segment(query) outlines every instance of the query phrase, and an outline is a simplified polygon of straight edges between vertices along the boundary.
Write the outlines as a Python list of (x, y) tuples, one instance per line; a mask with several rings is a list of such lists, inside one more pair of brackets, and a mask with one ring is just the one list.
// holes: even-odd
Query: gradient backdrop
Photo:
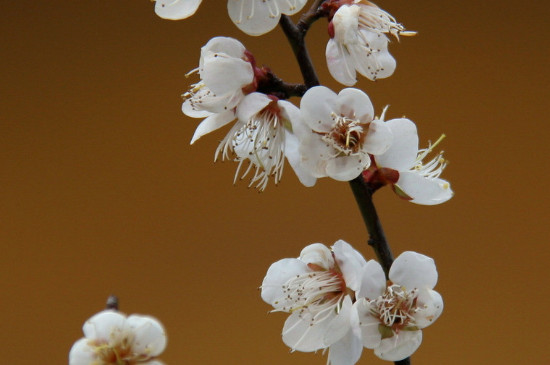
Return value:
[[(372, 259), (364, 227), (348, 185), (322, 178), (314, 189), (301, 186), (288, 165), (280, 186), (269, 185), (263, 194), (247, 188), (245, 180), (233, 186), (234, 162), (213, 163), (214, 150), (227, 129), (208, 135), (192, 146), (188, 144), (198, 121), (182, 115), (180, 96), (192, 81), (183, 76), (197, 65), (200, 47), (215, 35), (238, 37), (262, 64), (268, 64), (278, 75), (293, 83), (301, 80), (292, 53), (278, 29), (259, 39), (240, 33), (227, 17), (225, 0), (205, 0), (195, 17), (177, 22), (161, 20), (154, 14), (152, 2), (131, 0), (45, 1), (1, 1), (1, 40), (0, 201), (0, 300), (2, 364), (66, 364), (69, 348), (81, 335), (81, 326), (88, 317), (102, 309), (109, 293), (118, 294), (123, 312), (153, 314), (165, 324), (170, 340), (162, 359), (168, 364), (325, 364), (323, 355), (290, 353), (279, 337), (286, 315), (269, 313), (257, 290), (269, 265), (280, 258), (297, 256), (305, 244), (345, 239)], [(407, 116), (417, 123), (423, 145), (446, 132), (443, 148), (450, 163), (443, 176), (451, 181), (456, 196), (443, 206), (423, 207), (401, 201), (387, 188), (377, 194), (375, 200), (394, 254), (411, 249), (434, 257), (441, 277), (436, 288), (446, 300), (443, 316), (424, 332), (424, 342), (413, 358), (413, 364), (550, 364), (548, 352), (549, 263), (548, 164), (550, 130), (548, 117), (549, 45), (546, 35), (550, 5), (545, 1), (408, 1), (386, 0), (378, 3), (419, 36), (391, 43), (390, 50), (399, 63), (394, 76), (374, 83), (363, 79), (357, 86), (369, 93), (378, 113), (389, 103), (388, 118)], [(307, 39), (323, 83), (334, 89), (343, 88), (330, 79), (325, 65), (326, 20), (316, 22)], [(366, 350), (359, 364), (384, 364)]]

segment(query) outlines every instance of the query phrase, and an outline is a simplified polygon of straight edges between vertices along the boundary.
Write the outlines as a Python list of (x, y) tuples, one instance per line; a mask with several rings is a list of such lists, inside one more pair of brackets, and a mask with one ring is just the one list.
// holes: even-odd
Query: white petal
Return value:
[(415, 320), (415, 324), (420, 328), (424, 328), (432, 324), (441, 314), (444, 306), (443, 301), (441, 295), (437, 292), (433, 290), (429, 289), (422, 289), (417, 297), (417, 303), (418, 311), (414, 314)]
[(156, 0), (155, 9), (156, 14), (160, 17), (166, 19), (174, 20), (178, 20), (186, 18), (194, 14), (198, 8), (202, 0)]
[(300, 134), (311, 133), (308, 127), (302, 122), (300, 110), (292, 103), (285, 101), (279, 101), (278, 104), (281, 109), (281, 114), (285, 121), (289, 121), (292, 129), (294, 133), (290, 132), (286, 129), (284, 152), (286, 157), (298, 178), (303, 185), (307, 187), (315, 186), (316, 178), (312, 175), (307, 167), (303, 163), (300, 151), (300, 146), (301, 144), (298, 135)]
[(332, 247), (336, 261), (342, 272), (347, 287), (354, 291), (358, 291), (362, 286), (362, 281), (364, 278), (364, 270), (367, 263), (363, 256), (349, 244), (342, 240), (338, 240)]
[(273, 13), (270, 8), (274, 5), (269, 2), (254, 0), (228, 0), (227, 7), (230, 18), (239, 29), (249, 35), (258, 36), (267, 33), (277, 26), (280, 16), (279, 12)]
[(352, 327), (358, 328), (361, 336), (363, 346), (370, 349), (375, 348), (380, 345), (382, 338), (379, 330), (380, 320), (371, 315), (371, 308), (369, 304), (369, 301), (363, 298), (355, 302), (352, 309)]
[(205, 85), (217, 95), (221, 95), (227, 93), (231, 93), (252, 83), (254, 76), (252, 65), (248, 62), (238, 58), (231, 57), (223, 53), (211, 53), (204, 57), (204, 63), (202, 71), (200, 75)]
[(126, 318), (123, 314), (110, 310), (105, 310), (96, 314), (86, 321), (83, 327), (83, 331), (86, 338), (93, 339), (108, 339), (113, 329), (122, 329), (124, 325)]
[(383, 294), (386, 288), (386, 279), (385, 274), (381, 266), (377, 261), (373, 260), (369, 260), (364, 268), (364, 275), (361, 287), (356, 294), (356, 298), (362, 298), (364, 297), (372, 300)]
[(207, 55), (211, 53), (223, 53), (229, 56), (240, 59), (244, 56), (246, 49), (244, 45), (239, 41), (233, 38), (229, 37), (214, 37), (208, 41), (206, 45), (201, 48), (201, 59)]
[(418, 137), (416, 125), (408, 119), (402, 118), (394, 119), (385, 122), (390, 129), (393, 135), (393, 141), (389, 149), (382, 154), (378, 154), (375, 158), (378, 166), (390, 168), (399, 171), (404, 171), (410, 169), (415, 163), (418, 152)]
[(363, 347), (360, 338), (351, 331), (347, 331), (349, 332), (339, 341), (335, 343), (329, 347), (328, 364), (331, 365), (353, 365), (360, 359)]
[(384, 153), (392, 145), (393, 137), (392, 133), (390, 129), (386, 124), (387, 123), (377, 120), (375, 120), (370, 123), (368, 132), (365, 139), (363, 150), (371, 154), (376, 155)]
[(408, 195), (413, 198), (410, 202), (423, 205), (435, 205), (443, 203), (449, 200), (454, 194), (448, 181), (438, 178), (427, 178), (419, 174), (413, 170), (400, 172), (399, 179), (396, 185), (404, 191)]
[(338, 96), (335, 103), (335, 111), (340, 114), (362, 122), (370, 122), (374, 116), (374, 108), (367, 94), (360, 90), (355, 88), (345, 88), (339, 92)]
[(166, 342), (167, 340), (164, 328), (160, 322), (154, 318), (148, 316), (132, 315), (127, 318), (126, 325), (135, 335), (132, 350), (140, 354), (145, 354), (149, 356), (157, 356), (163, 352), (166, 346)]
[(261, 287), (261, 296), (264, 301), (276, 308), (280, 307), (282, 303), (275, 303), (284, 297), (282, 286), (291, 278), (295, 276), (309, 271), (306, 263), (294, 258), (285, 258), (272, 264), (268, 270)]
[(346, 295), (341, 303), (341, 307), (338, 313), (331, 322), (327, 330), (323, 341), (325, 347), (331, 346), (342, 339), (348, 332), (351, 332), (351, 324), (350, 324), (352, 305), (351, 298)]
[(329, 132), (333, 128), (334, 122), (331, 116), (337, 95), (332, 91), (326, 87), (322, 86), (316, 86), (307, 90), (301, 100), (300, 107), (302, 115), (302, 120), (312, 129), (319, 132)]
[(276, 3), (279, 10), (282, 14), (291, 15), (293, 15), (299, 12), (304, 6), (307, 2), (307, 0), (296, 0), (292, 1), (286, 0), (274, 0), (275, 4)]
[(397, 257), (390, 268), (389, 275), (390, 280), (397, 285), (404, 286), (407, 290), (411, 290), (415, 288), (421, 289), (424, 288), (431, 289), (437, 284), (438, 276), (434, 260), (427, 256), (411, 251), (406, 251)]
[(94, 350), (88, 344), (88, 338), (83, 338), (75, 342), (70, 351), (69, 356), (69, 365), (87, 365), (92, 364), (95, 358), (94, 354), (95, 354)]
[(334, 266), (334, 260), (332, 256), (332, 253), (328, 247), (323, 244), (319, 243), (315, 243), (307, 246), (301, 251), (299, 259), (307, 264), (311, 263), (319, 266), (326, 270), (332, 269)]
[(245, 96), (237, 108), (237, 115), (238, 119), (244, 122), (249, 121), (252, 117), (263, 109), (269, 104), (273, 101), (267, 95), (258, 92), (254, 92)]
[(388, 50), (388, 44), (389, 40), (385, 35), (363, 29), (359, 31), (363, 42), (360, 47), (350, 47), (351, 57), (355, 61), (355, 65), (358, 72), (369, 79), (374, 80), (388, 77), (392, 75), (396, 67), (396, 61), (391, 55)]
[(313, 315), (306, 309), (303, 313), (299, 310), (293, 312), (287, 319), (284, 324), (282, 337), (284, 343), (294, 351), (295, 350), (306, 352), (315, 351), (326, 347), (324, 343), (324, 338), (326, 333), (333, 318), (337, 315), (334, 308), (328, 308), (326, 315), (327, 318), (312, 325), (312, 321)]
[(400, 331), (398, 335), (382, 340), (381, 344), (375, 349), (375, 353), (380, 359), (391, 361), (400, 361), (412, 355), (420, 345), (422, 341), (422, 331)]
[(334, 39), (330, 39), (327, 44), (326, 51), (326, 59), (328, 68), (331, 75), (335, 80), (344, 85), (348, 86), (352, 86), (357, 82), (355, 69), (349, 60), (349, 53), (347, 53), (343, 46)]
[(327, 161), (326, 168), (326, 174), (332, 178), (336, 180), (343, 181), (350, 181), (358, 176), (370, 165), (370, 161), (369, 157), (365, 155), (361, 156), (355, 155), (351, 155), (349, 156), (344, 156), (333, 158)]
[(235, 119), (235, 115), (233, 111), (229, 110), (222, 113), (213, 114), (201, 122), (195, 131), (190, 144), (192, 144), (204, 135), (222, 127)]

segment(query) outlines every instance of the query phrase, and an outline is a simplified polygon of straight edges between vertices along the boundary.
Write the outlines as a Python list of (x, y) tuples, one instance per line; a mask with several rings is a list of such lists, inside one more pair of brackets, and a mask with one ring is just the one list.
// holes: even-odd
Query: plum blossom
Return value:
[(405, 118), (391, 119), (385, 123), (391, 129), (394, 141), (388, 150), (381, 154), (374, 156), (375, 167), (364, 173), (365, 179), (381, 178), (392, 185), (393, 190), (401, 197), (414, 203), (425, 205), (436, 205), (447, 201), (453, 196), (453, 192), (448, 181), (439, 178), (446, 165), (446, 161), (443, 157), (442, 151), (432, 159), (425, 163), (423, 161), (442, 139), (444, 135), (435, 143), (430, 145), (425, 149), (418, 149), (418, 141), (417, 128), (413, 122)]
[(285, 155), (301, 182), (307, 186), (312, 186), (316, 179), (301, 167), (300, 157), (298, 149), (299, 142), (296, 136), (291, 132), (294, 124), (300, 123), (300, 110), (291, 103), (261, 93), (255, 92), (245, 96), (237, 108), (237, 121), (219, 145), (216, 151), (216, 160), (220, 154), (223, 159), (233, 159), (239, 163), (235, 176), (236, 180), (245, 161), (250, 163), (241, 177), (245, 177), (253, 169), (254, 174), (250, 181), (249, 186), (255, 185), (261, 191), (265, 188), (271, 176), (276, 184), (281, 180), (284, 164)]
[(191, 16), (195, 13), (202, 1), (203, 0), (152, 0), (156, 2), (155, 4), (155, 11), (158, 16), (165, 19), (174, 20), (178, 20), (186, 18)]
[[(384, 275), (371, 277), (368, 274), (376, 264), (373, 260), (367, 262), (360, 253), (343, 240), (339, 240), (332, 246), (332, 250), (319, 243), (311, 244), (303, 249), (299, 258), (286, 258), (272, 264), (268, 270), (261, 287), (261, 295), (263, 300), (274, 307), (273, 312), (285, 312), (290, 314), (283, 327), (282, 336), (283, 342), (294, 351), (311, 352), (323, 349), (329, 349), (328, 362), (333, 365), (354, 365), (360, 357), (363, 347), (357, 329), (352, 328), (352, 303), (359, 298), (376, 295), (369, 285), (384, 280)], [(374, 275), (381, 275), (375, 270)]]
[(235, 119), (235, 108), (244, 97), (246, 93), (256, 90), (255, 71), (255, 62), (253, 57), (238, 40), (227, 37), (214, 37), (202, 48), (198, 68), (188, 74), (198, 72), (201, 79), (198, 83), (192, 85), (188, 92), (183, 94), (184, 100), (182, 107), (183, 113), (193, 118), (205, 118), (196, 130), (191, 142), (193, 143), (202, 136), (227, 124)]
[(117, 365), (121, 364), (162, 365), (163, 363), (155, 359), (166, 347), (166, 333), (160, 322), (150, 316), (134, 315), (127, 316), (112, 310), (105, 310), (96, 314), (86, 321), (83, 327), (84, 337), (76, 342), (72, 347), (69, 354), (69, 365)]
[(397, 38), (401, 35), (413, 35), (415, 32), (406, 32), (403, 26), (397, 22), (392, 16), (369, 1), (359, 0), (338, 1), (333, 0), (326, 3), (325, 7), (336, 9), (329, 24), (329, 34), (331, 38), (326, 46), (326, 57), (329, 70), (332, 76), (339, 82), (348, 86), (354, 85), (357, 81), (356, 72), (371, 80), (388, 77), (392, 75), (396, 67), (395, 60), (388, 51), (389, 38), (385, 34), (391, 34)]
[(230, 17), (237, 27), (248, 35), (257, 36), (267, 33), (276, 27), (282, 14), (293, 15), (300, 11), (308, 0), (228, 0), (227, 6)]
[[(379, 358), (391, 361), (398, 361), (409, 357), (420, 346), (422, 339), (422, 329), (433, 323), (440, 315), (443, 309), (443, 301), (440, 294), (432, 290), (437, 282), (438, 276), (434, 261), (426, 256), (412, 251), (408, 251), (401, 254), (393, 263), (389, 272), (390, 285), (386, 287), (385, 279), (378, 282), (378, 293), (374, 296), (367, 296), (358, 300), (354, 305), (354, 314), (351, 321), (359, 327), (364, 346), (373, 350)], [(378, 278), (383, 271), (377, 262)]]
[(300, 107), (303, 121), (308, 128), (303, 128), (296, 131), (301, 142), (300, 150), (304, 166), (309, 169), (312, 175), (316, 177), (329, 177), (342, 181), (348, 181), (353, 179), (370, 166), (371, 160), (369, 154), (377, 155), (385, 152), (393, 141), (391, 131), (384, 121), (374, 120), (374, 114), (373, 107), (368, 96), (363, 92), (354, 88), (343, 89), (338, 95), (324, 86), (317, 86), (308, 90), (302, 98)]

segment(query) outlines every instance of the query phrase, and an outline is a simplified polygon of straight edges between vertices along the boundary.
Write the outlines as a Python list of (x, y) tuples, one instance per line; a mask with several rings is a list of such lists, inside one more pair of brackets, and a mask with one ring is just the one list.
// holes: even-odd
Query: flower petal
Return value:
[(314, 315), (305, 308), (302, 310), (294, 311), (287, 319), (284, 325), (282, 334), (283, 342), (293, 350), (308, 352), (315, 351), (326, 347), (324, 340), (325, 335), (333, 318), (337, 315), (334, 307), (326, 309), (327, 313), (323, 313), (326, 317), (322, 321), (314, 322), (313, 319)]
[(124, 325), (126, 318), (123, 314), (110, 310), (105, 310), (96, 314), (86, 321), (83, 327), (83, 331), (86, 338), (101, 339), (108, 339), (113, 329), (122, 329)]
[(301, 99), (300, 108), (302, 116), (302, 120), (312, 129), (319, 132), (328, 132), (332, 130), (334, 123), (334, 121), (331, 115), (337, 96), (333, 91), (326, 87), (322, 86), (315, 86), (307, 91)]
[(253, 93), (246, 95), (240, 103), (237, 108), (237, 116), (240, 121), (246, 122), (272, 102), (273, 100), (266, 95), (262, 93), (257, 92), (253, 92)]
[[(207, 55), (211, 53), (223, 53), (231, 57), (239, 59), (243, 58), (246, 50), (245, 46), (241, 42), (236, 39), (229, 37), (223, 37), (219, 36), (211, 39), (201, 48), (201, 60)], [(202, 63), (201, 66), (202, 69)]]
[(201, 70), (200, 75), (206, 86), (216, 94), (220, 95), (231, 92), (237, 89), (241, 89), (246, 86), (252, 83), (254, 76), (252, 65), (250, 63), (239, 58), (232, 57), (224, 53), (217, 53), (211, 52), (204, 57), (203, 67)]
[(376, 356), (384, 360), (391, 361), (399, 361), (408, 357), (414, 353), (420, 345), (422, 341), (422, 331), (400, 331), (398, 334), (386, 339), (382, 340), (381, 344), (374, 350)]
[(299, 259), (307, 264), (314, 264), (319, 266), (326, 270), (332, 269), (335, 265), (331, 250), (323, 244), (319, 243), (315, 243), (307, 246), (301, 251)]
[(398, 285), (403, 286), (408, 290), (416, 288), (420, 289), (424, 288), (431, 289), (437, 284), (438, 276), (434, 260), (427, 256), (411, 251), (405, 251), (393, 262), (389, 272), (389, 277), (392, 282)]
[[(252, 0), (253, 4), (250, 4), (251, 0), (229, 0), (227, 6), (229, 15), (234, 24), (242, 31), (247, 34), (253, 36), (258, 36), (267, 33), (277, 26), (280, 16), (280, 12), (272, 13), (270, 8), (271, 2)], [(243, 4), (248, 3), (247, 6)]]
[(381, 154), (388, 150), (392, 144), (393, 138), (392, 132), (388, 126), (383, 122), (379, 120), (375, 120), (370, 123), (368, 132), (366, 136), (363, 149), (367, 152), (371, 154), (376, 155)]
[(362, 282), (364, 278), (364, 268), (366, 267), (367, 263), (363, 256), (349, 244), (342, 240), (337, 240), (332, 247), (336, 261), (343, 275), (347, 287), (354, 291), (358, 291), (362, 286)]
[(228, 111), (221, 113), (213, 114), (202, 121), (196, 129), (191, 141), (190, 144), (192, 144), (204, 135), (222, 127), (235, 119), (235, 113), (229, 109)]
[(261, 286), (261, 296), (264, 301), (276, 308), (281, 308), (284, 304), (282, 303), (278, 303), (284, 295), (282, 286), (291, 278), (295, 276), (309, 271), (306, 263), (294, 258), (285, 258), (272, 264), (268, 270)]
[(156, 14), (160, 17), (166, 19), (173, 20), (177, 20), (184, 19), (191, 16), (195, 13), (199, 6), (202, 0), (156, 0), (155, 9)]
[(441, 314), (444, 306), (443, 301), (441, 295), (437, 292), (433, 290), (429, 289), (421, 289), (417, 298), (417, 305), (418, 309), (414, 315), (416, 321), (414, 321), (418, 328), (424, 328), (432, 324)]
[(415, 163), (418, 152), (418, 137), (416, 125), (408, 119), (404, 118), (397, 119), (393, 119), (385, 122), (392, 132), (393, 137), (393, 141), (389, 149), (382, 153), (374, 157), (379, 167), (385, 167), (400, 171), (405, 171), (411, 168)]
[(371, 309), (369, 301), (363, 298), (355, 302), (352, 311), (352, 328), (358, 328), (361, 335), (363, 346), (370, 349), (375, 348), (380, 345), (382, 338), (381, 334), (379, 330), (380, 320), (371, 315)]
[(350, 324), (352, 305), (351, 299), (347, 294), (341, 303), (341, 306), (338, 313), (331, 322), (325, 334), (324, 340), (323, 340), (325, 347), (331, 346), (342, 339), (348, 332), (351, 332), (351, 324)]
[(166, 342), (167, 340), (164, 328), (160, 322), (153, 317), (138, 315), (132, 315), (127, 318), (126, 325), (135, 335), (132, 350), (140, 354), (145, 354), (152, 357), (157, 356), (163, 352), (166, 346)]
[(69, 365), (88, 365), (92, 363), (95, 359), (95, 354), (94, 350), (88, 344), (88, 338), (82, 338), (73, 344), (69, 354)]
[(356, 294), (356, 298), (361, 298), (374, 299), (383, 294), (386, 288), (386, 279), (385, 274), (381, 266), (377, 261), (373, 260), (369, 260), (366, 264), (364, 268), (364, 276), (361, 287)]
[(360, 359), (363, 347), (361, 341), (360, 337), (354, 334), (353, 331), (348, 331), (346, 335), (339, 341), (333, 344), (329, 347), (328, 364), (331, 365), (347, 365), (354, 364)]
[(360, 90), (355, 88), (346, 88), (340, 91), (334, 105), (334, 111), (339, 114), (365, 123), (372, 121), (374, 114), (374, 108), (367, 94)]
[(411, 202), (423, 205), (435, 205), (443, 203), (449, 200), (454, 194), (448, 181), (438, 178), (428, 178), (419, 174), (414, 170), (409, 171), (404, 171), (400, 172), (399, 179), (396, 185), (408, 195), (412, 198)]
[(360, 175), (362, 171), (369, 167), (370, 163), (370, 159), (366, 155), (362, 156), (358, 155), (352, 155), (348, 156), (343, 156), (330, 159), (326, 163), (326, 174), (330, 177), (336, 180), (343, 181), (349, 181), (355, 178)]
[(353, 86), (357, 81), (355, 68), (349, 59), (350, 55), (347, 53), (342, 44), (333, 39), (330, 39), (327, 44), (325, 54), (328, 68), (331, 75), (335, 80), (344, 85), (349, 86)]

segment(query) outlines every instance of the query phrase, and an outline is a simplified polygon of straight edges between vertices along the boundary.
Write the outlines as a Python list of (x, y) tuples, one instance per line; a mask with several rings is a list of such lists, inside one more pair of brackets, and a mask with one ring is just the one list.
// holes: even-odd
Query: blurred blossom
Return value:
[[(286, 258), (272, 264), (268, 270), (261, 287), (261, 295), (263, 300), (274, 307), (273, 312), (282, 311), (290, 314), (283, 327), (282, 336), (283, 342), (294, 351), (312, 352), (322, 349), (329, 349), (328, 362), (333, 365), (354, 365), (360, 357), (363, 348), (358, 328), (352, 328), (352, 304), (356, 299), (375, 295), (379, 288), (373, 288), (368, 284), (383, 282), (385, 288), (384, 274), (372, 269), (376, 263), (372, 260), (367, 263), (360, 253), (343, 240), (339, 240), (330, 249), (319, 243), (311, 244), (303, 249), (299, 258)], [(370, 272), (381, 277), (370, 277)]]
[(227, 4), (229, 15), (232, 20), (238, 28), (247, 34), (254, 36), (258, 36), (267, 33), (276, 27), (282, 14), (291, 15), (295, 14), (303, 8), (307, 0), (228, 0)]
[(447, 201), (454, 195), (449, 183), (439, 177), (446, 165), (446, 161), (443, 157), (443, 151), (424, 164), (423, 159), (434, 149), (444, 136), (440, 138), (437, 142), (425, 149), (418, 149), (418, 140), (417, 129), (414, 123), (408, 119), (402, 118), (390, 120), (386, 122), (393, 134), (393, 143), (387, 151), (374, 157), (375, 165), (363, 174), (366, 181), (378, 179), (391, 184), (395, 192), (401, 197), (414, 203), (425, 205), (436, 205)]
[(370, 166), (371, 160), (369, 154), (382, 154), (391, 146), (392, 136), (390, 128), (383, 121), (373, 120), (374, 116), (373, 107), (368, 96), (360, 90), (353, 88), (344, 89), (338, 94), (323, 86), (317, 86), (308, 90), (302, 99), (300, 107), (303, 121), (308, 128), (295, 130), (301, 142), (300, 150), (304, 166), (309, 169), (312, 175), (316, 177), (329, 177), (342, 181), (349, 181), (360, 175), (366, 169)]
[(357, 82), (356, 71), (371, 80), (388, 77), (392, 75), (396, 67), (396, 62), (389, 52), (388, 47), (389, 40), (386, 34), (391, 34), (397, 38), (401, 35), (411, 35), (415, 32), (406, 32), (401, 24), (397, 23), (392, 16), (369, 1), (361, 0), (344, 1), (340, 0), (335, 0), (326, 2), (323, 6), (329, 10), (329, 14), (333, 13), (329, 26), (330, 39), (326, 48), (327, 65), (332, 76), (340, 83), (350, 86)]
[(165, 19), (173, 20), (177, 20), (184, 19), (191, 16), (195, 13), (202, 1), (203, 0), (152, 0), (156, 1), (155, 6), (155, 11), (158, 16)]
[(135, 315), (126, 316), (118, 312), (110, 310), (106, 310), (96, 314), (86, 321), (83, 327), (84, 337), (76, 342), (71, 348), (69, 356), (69, 365), (118, 365), (122, 364), (159, 365), (164, 363), (154, 359), (162, 353), (166, 346), (166, 336), (163, 326), (155, 319), (149, 316)]
[[(441, 295), (432, 289), (437, 282), (438, 276), (433, 259), (415, 252), (408, 251), (401, 254), (393, 263), (389, 273), (390, 284), (387, 288), (385, 278), (378, 282), (379, 292), (374, 296), (367, 295), (356, 302), (353, 307), (352, 322), (359, 327), (364, 347), (374, 349), (375, 354), (382, 359), (392, 361), (397, 361), (407, 358), (416, 351), (422, 340), (422, 329), (433, 323), (440, 315), (443, 309), (443, 301)], [(381, 266), (376, 263), (373, 268), (377, 265), (378, 277), (384, 274)]]

